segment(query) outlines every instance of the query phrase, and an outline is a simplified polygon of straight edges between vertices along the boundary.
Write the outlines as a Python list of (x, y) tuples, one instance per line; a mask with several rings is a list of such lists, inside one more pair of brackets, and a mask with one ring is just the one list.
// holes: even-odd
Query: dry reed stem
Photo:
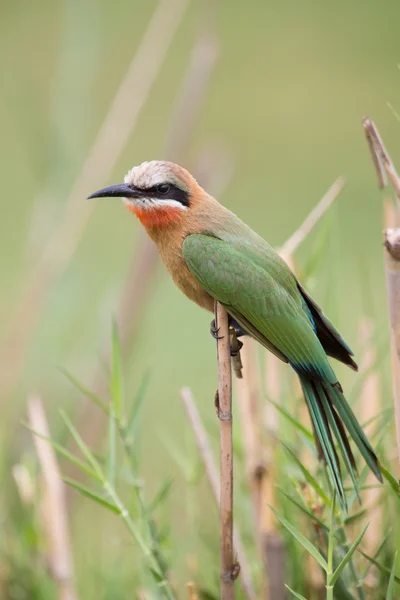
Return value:
[[(219, 506), (220, 488), (220, 484), (217, 465), (216, 465), (207, 434), (198, 411), (192, 392), (188, 387), (181, 390), (181, 395), (189, 421), (193, 430), (199, 452), (204, 465), (208, 480), (215, 499)], [(255, 592), (251, 576), (251, 569), (244, 548), (240, 533), (234, 525), (233, 534), (234, 547), (240, 566), (240, 582), (246, 595), (249, 600), (257, 600), (257, 596)]]
[(399, 465), (399, 475), (400, 473), (400, 367), (400, 228), (394, 228), (385, 230), (385, 263), (389, 314), (391, 329), (391, 341), (394, 349), (392, 357), (392, 371), (394, 402), (394, 413), (396, 428), (397, 449)]
[(245, 338), (241, 352), (245, 377), (241, 380), (237, 381), (238, 401), (246, 461), (246, 470), (254, 511), (255, 534), (266, 577), (263, 587), (263, 599), (283, 600), (286, 596), (284, 581), (284, 549), (282, 540), (276, 528), (276, 520), (268, 506), (276, 506), (275, 489), (275, 470), (273, 462), (275, 451), (276, 440), (275, 436), (269, 437), (270, 445), (266, 448), (261, 438), (262, 424), (260, 400), (261, 396), (257, 365), (256, 342), (251, 338)]
[[(365, 504), (370, 507), (365, 524), (369, 523), (369, 526), (365, 534), (364, 539), (365, 546), (373, 556), (375, 551), (379, 545), (383, 528), (383, 519), (382, 506), (380, 502), (381, 494), (381, 490), (377, 488), (370, 488), (365, 491)], [(373, 370), (365, 379), (360, 395), (360, 404), (363, 408), (363, 419), (367, 420), (376, 416), (382, 410), (381, 400), (379, 374), (377, 370)], [(363, 318), (360, 322), (359, 328), (360, 344), (363, 349), (363, 354), (360, 364), (360, 373), (370, 370), (376, 362), (376, 350), (373, 345), (372, 341), (374, 329), (373, 322), (367, 318)], [(377, 482), (372, 473), (369, 473), (366, 483), (371, 485)], [(372, 423), (366, 430), (367, 436), (374, 427)]]
[(387, 185), (387, 181), (386, 174), (392, 185), (400, 202), (400, 180), (395, 167), (384, 145), (381, 137), (373, 121), (369, 117), (363, 118), (363, 126), (369, 146), (376, 171), (378, 180), (378, 184), (381, 189), (385, 188)]
[[(392, 356), (392, 373), (394, 404), (394, 412), (396, 429), (397, 451), (399, 464), (398, 468), (400, 473), (400, 228), (387, 228), (384, 233), (385, 259), (385, 264), (388, 300), (389, 314), (391, 330), (391, 341), (394, 352)], [(386, 149), (375, 125), (369, 117), (363, 120), (363, 125), (377, 174), (379, 187), (386, 187), (388, 178), (392, 184), (398, 200), (400, 201), (400, 180), (395, 167)]]
[(188, 600), (199, 600), (199, 596), (198, 596), (195, 584), (192, 582), (188, 582), (187, 586), (188, 596)]
[(31, 475), (29, 471), (25, 465), (20, 463), (16, 463), (12, 468), (12, 475), (14, 479), (20, 497), (23, 504), (29, 506), (34, 503), (35, 497), (36, 486)]
[(241, 355), (245, 377), (236, 382), (239, 413), (245, 454), (247, 478), (253, 502), (256, 535), (259, 536), (259, 525), (261, 505), (261, 495), (262, 481), (265, 471), (265, 464), (261, 438), (260, 400), (260, 392), (258, 382), (257, 357), (255, 342), (252, 338), (248, 337), (243, 339), (243, 346), (241, 350)]
[(63, 214), (59, 216), (54, 228), (54, 232), (36, 266), (31, 272), (25, 283), (14, 313), (10, 316), (8, 330), (2, 348), (4, 371), (0, 393), (0, 398), (4, 398), (11, 391), (25, 356), (29, 342), (40, 314), (50, 293), (53, 284), (66, 268), (75, 250), (95, 207), (95, 201), (83, 201), (92, 190), (99, 187), (99, 181), (108, 179), (138, 121), (138, 117), (143, 107), (165, 59), (167, 51), (181, 22), (188, 0), (160, 0), (137, 51), (117, 92), (80, 173), (65, 204)]
[[(42, 506), (42, 515), (47, 543), (47, 559), (50, 571), (57, 585), (59, 600), (77, 600), (77, 595), (74, 587), (73, 578), (74, 580), (71, 546), (68, 528), (68, 521), (65, 494), (65, 488), (53, 449), (47, 442), (33, 434), (33, 439), (41, 468), (43, 483)], [(43, 436), (50, 437), (45, 411), (40, 397), (31, 395), (28, 399), (28, 419), (31, 428)]]
[(399, 207), (398, 203), (394, 203), (392, 198), (384, 198), (383, 207), (383, 221), (384, 229), (398, 227), (400, 226), (400, 214)]
[(207, 90), (211, 74), (214, 68), (218, 55), (218, 44), (216, 39), (212, 34), (201, 33), (193, 48), (189, 65), (183, 80), (171, 121), (169, 137), (166, 154), (169, 160), (176, 161), (182, 160), (189, 144), (200, 108), (203, 103), (205, 92)]
[(220, 424), (220, 550), (221, 570), (220, 579), (221, 600), (234, 600), (235, 595), (234, 586), (234, 578), (235, 569), (233, 551), (233, 453), (232, 430), (232, 386), (229, 323), (227, 310), (217, 301), (215, 307), (215, 322), (218, 333), (217, 344), (218, 384), (218, 416)]
[(306, 238), (321, 218), (332, 204), (337, 198), (345, 185), (346, 180), (341, 176), (328, 190), (319, 202), (310, 212), (306, 218), (300, 226), (289, 238), (278, 251), (282, 258), (287, 259), (287, 257), (291, 257)]
[[(272, 353), (265, 351), (264, 381), (265, 389), (267, 396), (276, 402), (280, 402), (281, 395), (282, 391), (281, 387), (281, 371), (282, 361)], [(278, 421), (277, 410), (271, 403), (267, 402), (265, 410), (265, 425), (268, 436), (276, 440), (276, 436), (278, 428)]]

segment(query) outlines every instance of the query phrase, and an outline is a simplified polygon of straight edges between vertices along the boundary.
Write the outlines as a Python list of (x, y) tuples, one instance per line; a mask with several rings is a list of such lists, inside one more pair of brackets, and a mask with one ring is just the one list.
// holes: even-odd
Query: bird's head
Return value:
[(106, 197), (121, 197), (129, 211), (135, 214), (146, 228), (162, 227), (180, 221), (190, 209), (191, 203), (196, 193), (200, 188), (194, 178), (183, 168), (173, 163), (164, 161), (152, 161), (143, 163), (132, 168), (124, 178), (124, 183), (110, 186), (102, 189), (90, 195), (89, 198)]

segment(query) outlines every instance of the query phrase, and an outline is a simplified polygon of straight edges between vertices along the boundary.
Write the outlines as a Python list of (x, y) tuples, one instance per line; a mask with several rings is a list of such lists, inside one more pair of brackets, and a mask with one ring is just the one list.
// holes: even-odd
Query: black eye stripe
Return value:
[(165, 182), (169, 187), (168, 193), (160, 193), (159, 186), (164, 184), (160, 184), (148, 188), (142, 189), (143, 194), (150, 198), (158, 199), (163, 200), (174, 200), (181, 203), (184, 206), (189, 206), (190, 199), (188, 192), (171, 183)]

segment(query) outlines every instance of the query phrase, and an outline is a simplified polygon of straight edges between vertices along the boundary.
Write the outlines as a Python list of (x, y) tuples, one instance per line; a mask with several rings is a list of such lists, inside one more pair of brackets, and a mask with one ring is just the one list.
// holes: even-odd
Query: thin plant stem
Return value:
[(230, 341), (228, 315), (224, 307), (216, 301), (215, 312), (215, 321), (218, 332), (217, 347), (218, 377), (218, 416), (220, 423), (220, 562), (220, 579), (221, 600), (234, 600), (235, 595), (234, 588), (235, 571), (233, 553), (233, 454), (232, 431), (232, 389), (231, 368)]
[(346, 180), (341, 176), (328, 190), (315, 207), (310, 212), (306, 218), (296, 231), (294, 232), (278, 251), (283, 258), (291, 257), (297, 249), (306, 238), (320, 219), (340, 194), (345, 184)]
[[(398, 468), (400, 473), (400, 301), (400, 228), (389, 228), (384, 231), (385, 263), (387, 289), (392, 345), (394, 350), (392, 364), (392, 375), (397, 447), (398, 459), (399, 463)], [(363, 118), (363, 126), (372, 156), (373, 161), (377, 174), (379, 188), (385, 188), (389, 179), (395, 191), (398, 200), (400, 201), (400, 178), (392, 161), (384, 145), (381, 137), (374, 123), (370, 118)]]
[(334, 547), (335, 525), (335, 500), (336, 496), (334, 492), (332, 500), (331, 513), (329, 534), (328, 541), (328, 548), (327, 567), (328, 565), (326, 576), (326, 588), (327, 592), (326, 597), (327, 600), (333, 600), (333, 584), (332, 586), (331, 581), (333, 574), (333, 555)]
[[(208, 437), (196, 405), (192, 392), (189, 388), (182, 388), (181, 395), (189, 421), (191, 425), (199, 452), (204, 465), (208, 480), (215, 499), (218, 505), (220, 496), (220, 484), (217, 466), (213, 455)], [(247, 598), (250, 600), (257, 600), (258, 596), (255, 591), (251, 575), (251, 568), (245, 552), (244, 545), (238, 528), (234, 524), (233, 535), (234, 549), (238, 559), (240, 567), (240, 581)]]
[[(74, 583), (74, 572), (70, 539), (68, 525), (68, 518), (66, 502), (65, 485), (62, 480), (60, 471), (53, 447), (40, 437), (34, 434), (33, 438), (41, 469), (43, 480), (42, 508), (43, 512), (43, 520), (47, 543), (46, 544), (47, 559), (50, 572), (56, 583), (58, 594), (58, 600), (77, 600), (77, 595)], [(50, 437), (46, 415), (42, 401), (39, 396), (29, 396), (28, 401), (28, 418), (31, 428), (43, 436)]]

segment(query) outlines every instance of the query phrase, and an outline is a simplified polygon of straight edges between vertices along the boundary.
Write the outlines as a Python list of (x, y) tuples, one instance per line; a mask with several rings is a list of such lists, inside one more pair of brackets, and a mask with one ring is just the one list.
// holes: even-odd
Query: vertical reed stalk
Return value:
[(218, 381), (218, 416), (220, 423), (220, 551), (221, 563), (220, 567), (221, 579), (220, 584), (221, 586), (221, 600), (234, 600), (235, 595), (234, 588), (235, 572), (233, 554), (233, 456), (232, 433), (232, 390), (230, 344), (228, 315), (224, 307), (217, 302), (215, 308), (215, 321), (219, 336), (217, 343)]
[[(390, 324), (391, 328), (392, 358), (392, 371), (394, 406), (398, 460), (399, 460), (398, 470), (400, 474), (400, 228), (386, 228), (384, 235), (385, 257), (385, 265)], [(381, 137), (373, 121), (369, 118), (364, 118), (363, 125), (366, 137), (370, 149), (378, 180), (378, 184), (381, 189), (386, 187), (389, 179), (394, 189), (399, 202), (400, 200), (400, 178), (392, 161), (384, 145)]]

